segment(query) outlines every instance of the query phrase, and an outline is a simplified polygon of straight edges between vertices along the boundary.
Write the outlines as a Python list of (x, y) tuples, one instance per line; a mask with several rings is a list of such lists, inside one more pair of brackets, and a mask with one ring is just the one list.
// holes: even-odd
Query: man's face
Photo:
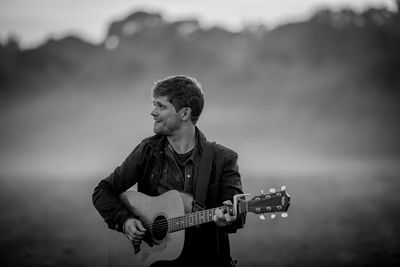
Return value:
[(167, 96), (161, 96), (153, 98), (153, 105), (154, 107), (151, 113), (153, 117), (154, 121), (154, 128), (153, 130), (155, 134), (165, 135), (169, 136), (173, 134), (177, 130), (181, 127), (181, 122), (182, 124), (180, 113), (176, 111), (175, 107), (169, 102)]

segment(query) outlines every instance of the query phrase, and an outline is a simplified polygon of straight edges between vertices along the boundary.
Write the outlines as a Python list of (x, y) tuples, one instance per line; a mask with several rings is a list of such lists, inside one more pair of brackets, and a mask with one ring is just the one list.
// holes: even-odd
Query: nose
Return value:
[(157, 116), (156, 107), (154, 107), (151, 112), (151, 114), (150, 112), (151, 116), (156, 117)]

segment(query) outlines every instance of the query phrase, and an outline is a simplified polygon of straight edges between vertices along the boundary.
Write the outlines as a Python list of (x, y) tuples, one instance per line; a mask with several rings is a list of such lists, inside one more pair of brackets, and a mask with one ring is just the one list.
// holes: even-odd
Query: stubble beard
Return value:
[(176, 122), (172, 124), (169, 125), (165, 123), (161, 122), (162, 123), (155, 123), (153, 128), (153, 132), (158, 135), (162, 135), (169, 136), (173, 135), (174, 132), (178, 129), (179, 129), (179, 124)]

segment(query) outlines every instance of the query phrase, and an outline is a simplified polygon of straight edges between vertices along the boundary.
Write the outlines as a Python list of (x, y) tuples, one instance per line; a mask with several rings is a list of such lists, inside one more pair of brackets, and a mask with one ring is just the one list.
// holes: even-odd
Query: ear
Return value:
[(187, 107), (185, 107), (181, 109), (182, 119), (184, 121), (190, 120), (191, 116), (191, 108)]

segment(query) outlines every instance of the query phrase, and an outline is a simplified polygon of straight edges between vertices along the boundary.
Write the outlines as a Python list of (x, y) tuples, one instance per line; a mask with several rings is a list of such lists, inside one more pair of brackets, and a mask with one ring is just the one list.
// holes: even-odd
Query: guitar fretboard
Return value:
[[(179, 231), (187, 228), (199, 225), (213, 221), (213, 218), (215, 214), (216, 209), (220, 208), (232, 214), (233, 208), (231, 207), (222, 206), (216, 208), (204, 210), (192, 213), (187, 214), (179, 217), (168, 219), (168, 231), (171, 232)], [(240, 214), (248, 211), (248, 207), (246, 201), (237, 204), (237, 213)]]

